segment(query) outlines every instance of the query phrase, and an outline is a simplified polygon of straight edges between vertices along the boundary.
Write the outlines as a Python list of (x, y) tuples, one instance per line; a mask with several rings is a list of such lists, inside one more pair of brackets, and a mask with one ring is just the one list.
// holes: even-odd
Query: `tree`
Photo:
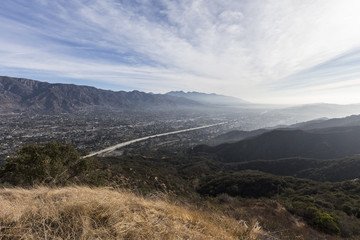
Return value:
[(27, 145), (20, 150), (15, 157), (6, 159), (5, 164), (2, 170), (2, 182), (7, 182), (14, 185), (31, 185), (44, 184), (63, 185), (69, 182), (83, 177), (96, 168), (97, 163), (96, 159), (91, 158), (83, 159), (80, 158), (80, 154), (69, 144), (65, 145), (57, 142), (52, 142), (41, 145)]

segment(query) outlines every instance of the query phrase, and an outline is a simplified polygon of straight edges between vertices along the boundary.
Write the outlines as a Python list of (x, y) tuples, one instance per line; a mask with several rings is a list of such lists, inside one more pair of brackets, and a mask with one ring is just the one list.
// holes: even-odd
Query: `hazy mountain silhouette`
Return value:
[(244, 100), (238, 98), (227, 96), (215, 94), (216, 93), (209, 94), (197, 92), (172, 91), (165, 94), (167, 95), (186, 98), (190, 100), (196, 101), (205, 104), (218, 105), (223, 106), (221, 105), (228, 106), (240, 106), (250, 104), (250, 103)]
[(123, 91), (114, 91), (98, 89), (94, 87), (73, 85), (74, 84), (52, 84), (28, 79), (7, 77), (0, 77), (0, 111), (4, 112), (15, 111), (24, 111), (47, 112), (57, 113), (60, 112), (72, 112), (77, 110), (97, 107), (119, 109), (139, 109), (175, 107), (191, 107), (200, 105), (196, 102), (188, 99), (167, 95), (147, 93), (136, 91), (127, 92)]
[(296, 124), (289, 126), (289, 128), (294, 128), (298, 129), (307, 130), (323, 128), (341, 127), (350, 126), (360, 126), (360, 115), (352, 115), (347, 117), (341, 118), (325, 119), (325, 118)]
[(300, 122), (307, 121), (311, 119), (320, 119), (325, 117), (328, 118), (339, 118), (351, 115), (360, 113), (360, 104), (351, 104), (345, 105), (333, 104), (320, 103), (316, 104), (311, 104), (295, 106), (286, 108), (271, 110), (266, 114), (275, 115), (280, 115), (285, 114), (289, 116), (292, 116)]

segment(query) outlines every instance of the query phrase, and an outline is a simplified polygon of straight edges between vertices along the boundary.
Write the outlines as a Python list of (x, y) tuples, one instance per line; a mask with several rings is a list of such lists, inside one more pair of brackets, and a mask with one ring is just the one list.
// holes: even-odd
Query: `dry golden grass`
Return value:
[(39, 187), (29, 190), (17, 188), (0, 190), (0, 239), (207, 239), (259, 239), (263, 234), (257, 223), (247, 224), (214, 212), (205, 212), (190, 206), (181, 206), (171, 203), (165, 199), (140, 197), (130, 192), (101, 188), (76, 187), (54, 188)]

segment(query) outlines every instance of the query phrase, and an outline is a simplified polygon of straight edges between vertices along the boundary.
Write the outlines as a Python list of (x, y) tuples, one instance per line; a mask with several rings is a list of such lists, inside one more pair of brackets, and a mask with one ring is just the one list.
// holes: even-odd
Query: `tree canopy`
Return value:
[(19, 150), (16, 156), (6, 159), (3, 167), (1, 170), (2, 176), (1, 181), (16, 185), (37, 185), (41, 184), (64, 185), (70, 182), (77, 182), (82, 181), (88, 182), (88, 177), (94, 177), (95, 175), (89, 173), (94, 171), (99, 163), (93, 158), (80, 159), (80, 155), (72, 145), (68, 144), (63, 144), (56, 142), (51, 142), (43, 145), (37, 145), (33, 144), (25, 146)]

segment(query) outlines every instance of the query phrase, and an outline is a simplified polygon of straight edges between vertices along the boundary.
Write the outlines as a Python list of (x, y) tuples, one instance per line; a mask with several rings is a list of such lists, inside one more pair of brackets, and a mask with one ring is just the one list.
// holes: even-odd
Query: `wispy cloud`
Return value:
[[(334, 98), (333, 88), (342, 89), (338, 96), (344, 96), (358, 86), (360, 57), (360, 35), (357, 24), (360, 20), (360, 2), (353, 0), (282, 1), (274, 0), (263, 1), (257, 0), (238, 1), (234, 0), (219, 1), (191, 0), (176, 1), (168, 0), (148, 0), (144, 1), (124, 0), (94, 0), (52, 1), (32, 0), (28, 1), (14, 0), (2, 0), (0, 11), (0, 71), (4, 73), (24, 72), (41, 80), (54, 79), (70, 79), (81, 82), (88, 80), (98, 87), (108, 84), (117, 85), (121, 88), (158, 92), (164, 92), (170, 90), (192, 90), (223, 93), (257, 101), (333, 101), (341, 101), (340, 97)], [(355, 95), (350, 100), (360, 102)]]

